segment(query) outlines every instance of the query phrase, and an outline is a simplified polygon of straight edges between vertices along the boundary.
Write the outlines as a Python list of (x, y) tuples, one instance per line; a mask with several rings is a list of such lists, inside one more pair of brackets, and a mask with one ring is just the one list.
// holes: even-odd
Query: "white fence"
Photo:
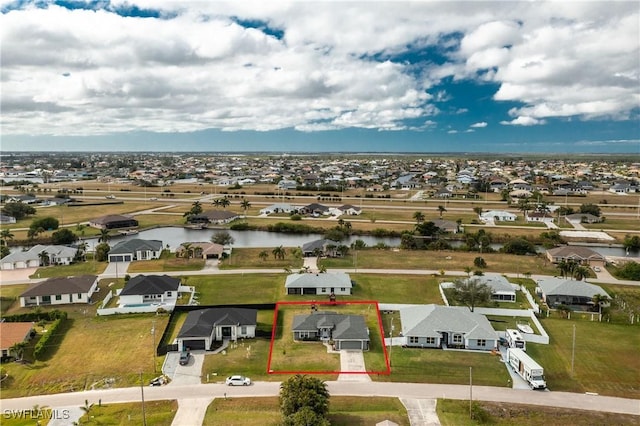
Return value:
[(107, 306), (109, 302), (113, 297), (114, 295), (112, 291), (110, 291), (106, 296), (102, 303), (100, 308), (98, 309), (103, 309)]
[(97, 315), (102, 316), (118, 314), (143, 313), (154, 313), (161, 308), (168, 312), (172, 312), (176, 304), (155, 304), (157, 305), (130, 306), (102, 309), (97, 309)]

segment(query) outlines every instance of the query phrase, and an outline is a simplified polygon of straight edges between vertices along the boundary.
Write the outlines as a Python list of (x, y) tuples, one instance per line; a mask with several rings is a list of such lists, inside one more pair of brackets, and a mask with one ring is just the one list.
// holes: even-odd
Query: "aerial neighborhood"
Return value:
[[(635, 356), (640, 343), (640, 163), (617, 158), (578, 156), (571, 158), (490, 156), (233, 154), (3, 153), (0, 166), (1, 286), (2, 399), (145, 385), (156, 399), (180, 385), (244, 386), (227, 392), (248, 391), (301, 374), (326, 377), (329, 383), (403, 383), (468, 385), (471, 373), (474, 385), (528, 392), (526, 399), (542, 406), (548, 392), (558, 391), (638, 400), (640, 367)], [(81, 363), (75, 354), (77, 346), (84, 349)], [(119, 354), (112, 360), (103, 357), (106, 351)]]

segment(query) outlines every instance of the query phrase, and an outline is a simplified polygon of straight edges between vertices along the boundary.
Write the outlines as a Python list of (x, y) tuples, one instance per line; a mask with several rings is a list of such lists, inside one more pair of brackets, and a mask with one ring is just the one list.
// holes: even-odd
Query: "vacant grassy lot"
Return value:
[[(109, 317), (95, 317), (89, 313), (85, 316), (77, 312), (75, 316), (66, 321), (62, 330), (52, 342), (44, 360), (26, 364), (9, 363), (5, 366), (11, 378), (2, 382), (2, 394), (4, 398), (88, 389), (94, 384), (101, 388), (105, 379), (111, 378), (115, 380), (114, 386), (119, 387), (139, 384), (139, 372), (143, 371), (146, 381), (154, 375), (154, 350), (153, 339), (150, 330), (154, 322), (157, 329), (163, 330), (168, 322), (168, 315), (121, 315)], [(158, 372), (162, 360), (156, 359)]]
[(29, 286), (29, 284), (19, 284), (21, 285), (0, 286), (0, 314), (5, 315), (10, 308), (15, 304), (19, 307), (19, 295), (25, 291)]
[(183, 277), (183, 284), (196, 287), (197, 296), (201, 305), (235, 304), (242, 303), (270, 303), (279, 300), (284, 291), (284, 274), (239, 274), (235, 275), (193, 276)]
[(229, 375), (239, 374), (247, 376), (253, 380), (266, 381), (277, 381), (282, 380), (282, 376), (267, 375), (267, 366), (269, 355), (270, 339), (255, 338), (257, 339), (247, 339), (240, 343), (236, 346), (232, 345), (224, 353), (214, 354), (206, 354), (202, 370), (202, 381), (206, 383), (223, 382)]
[[(550, 336), (550, 345), (527, 344), (527, 352), (544, 368), (548, 386), (552, 390), (576, 392), (594, 392), (605, 395), (632, 398), (640, 398), (640, 362), (638, 362), (638, 349), (640, 345), (640, 328), (636, 325), (611, 324), (581, 320), (548, 318), (540, 321)], [(574, 324), (576, 328), (576, 338), (574, 368), (574, 374), (571, 373), (572, 339)]]
[[(223, 260), (220, 269), (255, 268), (257, 269), (270, 268), (278, 269), (282, 271), (287, 267), (293, 270), (300, 269), (303, 265), (303, 259), (300, 257), (294, 257), (291, 252), (292, 247), (284, 247), (286, 253), (284, 259), (276, 259), (272, 252), (274, 248), (234, 248), (230, 257)], [(258, 255), (264, 251), (267, 253), (268, 257), (263, 261)]]
[[(352, 298), (356, 300), (376, 300), (388, 303), (406, 303), (427, 304), (432, 303), (443, 304), (439, 291), (438, 286), (438, 279), (433, 277), (422, 275), (396, 275), (362, 274), (351, 274), (351, 279), (355, 282)], [(342, 299), (347, 300), (346, 296)]]
[[(99, 406), (95, 403), (91, 408), (89, 412), (79, 419), (79, 424), (91, 426), (116, 425), (122, 426), (134, 424), (143, 424), (142, 403), (124, 403), (120, 404), (104, 404)], [(146, 401), (144, 421), (149, 425), (160, 426), (170, 426), (179, 406), (176, 400), (167, 400), (165, 401)]]
[(371, 375), (372, 379), (378, 381), (408, 382), (417, 383), (436, 383), (469, 384), (469, 367), (473, 367), (473, 383), (478, 385), (495, 386), (508, 386), (509, 375), (499, 356), (493, 355), (489, 352), (485, 353), (432, 349), (405, 348), (394, 346), (389, 352), (389, 356), (392, 372), (390, 376), (383, 375), (377, 376)]
[(80, 262), (69, 265), (64, 265), (44, 267), (38, 268), (29, 278), (39, 278), (62, 277), (84, 275), (97, 275), (102, 274), (108, 265), (108, 263), (106, 262), (84, 261), (86, 262)]
[(532, 426), (545, 425), (567, 425), (580, 426), (603, 425), (636, 425), (640, 419), (638, 416), (621, 414), (530, 405), (509, 403), (474, 401), (474, 412), (484, 414), (485, 421), (469, 420), (469, 401), (460, 400), (438, 399), (437, 404), (437, 411), (440, 422), (444, 426), (461, 426), (482, 424)]
[(519, 256), (500, 253), (484, 253), (456, 251), (438, 251), (404, 250), (399, 249), (383, 250), (368, 249), (357, 251), (357, 256), (353, 250), (344, 258), (329, 258), (321, 260), (321, 264), (329, 268), (345, 268), (378, 269), (419, 269), (439, 271), (463, 271), (466, 266), (475, 269), (473, 261), (478, 256), (483, 258), (488, 266), (482, 270), (489, 272), (506, 272), (523, 274), (527, 272), (541, 274), (555, 275), (558, 270), (541, 256)]
[[(328, 417), (332, 425), (364, 426), (376, 424), (385, 420), (389, 420), (401, 425), (408, 426), (409, 422), (405, 408), (399, 400), (395, 398), (369, 397), (354, 397), (332, 396), (330, 400)], [(281, 424), (282, 420), (277, 397), (265, 397), (261, 398), (242, 398), (216, 399), (209, 405), (203, 424), (212, 426), (219, 425), (231, 426), (235, 425), (250, 426), (277, 425)]]
[(189, 259), (183, 258), (176, 258), (175, 254), (165, 251), (160, 259), (131, 262), (127, 270), (128, 273), (149, 272), (185, 271), (199, 270), (203, 269), (205, 262), (202, 258), (198, 259), (194, 258)]

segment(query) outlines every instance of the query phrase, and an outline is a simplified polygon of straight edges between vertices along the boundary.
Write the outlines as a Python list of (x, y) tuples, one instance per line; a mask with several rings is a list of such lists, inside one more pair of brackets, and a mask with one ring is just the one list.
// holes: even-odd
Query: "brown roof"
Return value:
[(209, 220), (225, 220), (237, 217), (240, 216), (236, 213), (224, 210), (210, 210), (205, 212), (201, 213), (202, 216), (206, 216)]
[(8, 349), (17, 343), (25, 341), (27, 336), (33, 327), (33, 323), (29, 322), (0, 322), (0, 349)]
[(556, 248), (546, 250), (551, 256), (556, 257), (564, 258), (577, 257), (584, 259), (605, 259), (602, 255), (595, 251), (585, 247), (573, 246), (564, 246)]
[(129, 216), (119, 215), (107, 215), (91, 220), (91, 223), (102, 224), (102, 225), (113, 222), (129, 221), (134, 220), (133, 217)]
[(62, 294), (85, 293), (89, 291), (98, 277), (94, 275), (82, 275), (84, 276), (64, 277), (60, 277), (50, 278), (42, 282), (33, 284), (24, 292), (19, 297), (46, 296)]

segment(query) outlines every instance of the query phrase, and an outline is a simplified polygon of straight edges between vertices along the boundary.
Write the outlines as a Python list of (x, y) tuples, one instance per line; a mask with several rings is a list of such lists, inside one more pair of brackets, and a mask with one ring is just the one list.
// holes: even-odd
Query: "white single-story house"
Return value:
[(45, 265), (42, 257), (42, 253), (46, 253), (49, 260), (48, 265), (68, 265), (72, 263), (77, 253), (77, 248), (59, 245), (37, 245), (26, 251), (22, 251), (9, 254), (0, 260), (0, 269), (5, 270), (22, 269), (43, 266)]
[(32, 284), (20, 295), (20, 307), (51, 305), (74, 304), (86, 304), (92, 302), (91, 297), (94, 293), (98, 291), (98, 277), (95, 275), (82, 275), (84, 276), (62, 277), (56, 277)]
[(509, 282), (503, 275), (484, 275), (482, 276), (475, 276), (465, 279), (468, 280), (474, 280), (479, 284), (485, 284), (492, 290), (491, 300), (502, 302), (516, 302), (516, 289), (518, 286)]
[(611, 298), (601, 287), (587, 282), (560, 278), (551, 277), (538, 280), (537, 283), (541, 297), (550, 308), (554, 308), (560, 305), (565, 305), (576, 310), (583, 310), (594, 306), (593, 300), (594, 296), (599, 295)]
[(606, 262), (606, 258), (599, 253), (587, 247), (573, 246), (562, 246), (551, 249), (547, 249), (546, 254), (547, 258), (553, 263), (559, 263), (563, 261), (574, 261), (579, 263), (579, 264), (591, 266), (605, 266)]
[(429, 305), (419, 305), (403, 308), (400, 311), (402, 330), (402, 336), (405, 340), (404, 344), (408, 347), (429, 348), (445, 348), (450, 347), (488, 351), (497, 348), (499, 337), (485, 316), (471, 311), (466, 307), (453, 307), (431, 304)]
[(210, 350), (214, 342), (225, 340), (236, 341), (240, 338), (254, 338), (257, 324), (257, 310), (253, 309), (237, 308), (212, 308), (195, 310), (189, 312), (178, 334), (177, 340), (178, 344), (178, 350)]
[(479, 217), (481, 221), (485, 222), (488, 221), (515, 221), (518, 216), (508, 211), (496, 210), (491, 210), (486, 212), (481, 213)]
[(193, 215), (188, 217), (188, 223), (203, 223), (222, 224), (226, 224), (231, 222), (241, 217), (238, 213), (233, 212), (224, 210), (209, 210), (197, 215)]
[(342, 213), (340, 214), (349, 215), (359, 215), (362, 213), (362, 209), (359, 207), (354, 206), (349, 204), (345, 204), (336, 208)]
[(602, 222), (602, 218), (588, 213), (576, 213), (569, 215), (565, 216), (566, 220), (575, 223), (598, 223)]
[(108, 258), (108, 262), (129, 262), (137, 260), (145, 260), (158, 259), (160, 256), (162, 251), (163, 245), (162, 241), (156, 240), (130, 239), (118, 243), (109, 251)]
[(16, 221), (15, 217), (10, 216), (2, 214), (0, 214), (0, 224), (15, 224), (16, 222)]
[(285, 283), (286, 293), (292, 295), (351, 295), (353, 285), (349, 275), (345, 273), (338, 273), (328, 272), (326, 273), (311, 273), (291, 274), (287, 276)]
[(449, 233), (457, 233), (459, 228), (457, 223), (453, 221), (440, 219), (436, 219), (431, 221), (435, 226), (439, 228), (443, 231)]
[(34, 323), (30, 322), (12, 322), (2, 321), (0, 324), (0, 352), (1, 358), (8, 358), (16, 355), (11, 348), (15, 345), (24, 342), (28, 342), (34, 334)]
[(283, 179), (279, 181), (277, 185), (278, 189), (285, 190), (292, 190), (296, 189), (299, 184), (296, 181), (292, 180)]
[(178, 297), (178, 292), (180, 285), (180, 279), (164, 275), (138, 275), (129, 280), (119, 294), (120, 299), (118, 304), (122, 307), (129, 305), (152, 304), (175, 304)]
[(295, 211), (299, 208), (289, 203), (276, 203), (271, 205), (260, 210), (260, 214), (268, 214), (266, 215), (272, 214), (283, 213), (288, 214)]
[(530, 222), (553, 223), (555, 219), (550, 213), (546, 212), (527, 212), (526, 217), (526, 222)]
[(230, 255), (232, 250), (230, 246), (224, 246), (220, 244), (209, 242), (189, 242), (183, 243), (176, 249), (176, 257), (185, 257), (185, 251), (187, 246), (192, 252), (192, 258), (213, 259), (222, 258), (224, 254)]
[(333, 342), (335, 350), (369, 350), (370, 341), (369, 336), (369, 332), (363, 316), (357, 315), (346, 315), (333, 312), (314, 312), (308, 315), (294, 315), (292, 328), (294, 340), (301, 341), (312, 341), (316, 340), (324, 342)]

